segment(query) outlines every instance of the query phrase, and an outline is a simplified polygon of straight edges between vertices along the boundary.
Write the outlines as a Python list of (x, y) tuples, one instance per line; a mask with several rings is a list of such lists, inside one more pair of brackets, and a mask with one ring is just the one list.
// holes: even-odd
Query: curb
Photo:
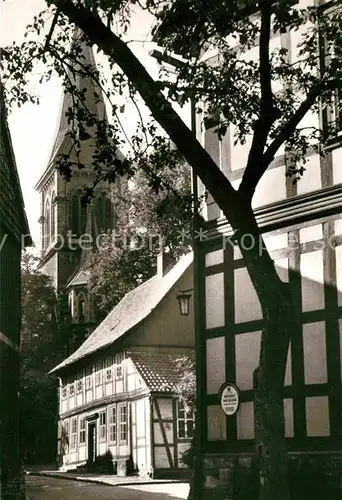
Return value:
[(165, 480), (160, 479), (135, 481), (131, 481), (123, 482), (119, 481), (114, 483), (110, 483), (96, 478), (93, 479), (88, 477), (74, 476), (69, 476), (65, 474), (52, 473), (46, 472), (36, 472), (26, 471), (26, 475), (42, 477), (48, 477), (58, 479), (62, 479), (72, 481), (77, 481), (90, 483), (113, 487), (128, 486), (141, 485), (162, 484), (183, 483), (187, 483), (187, 481), (175, 479)]

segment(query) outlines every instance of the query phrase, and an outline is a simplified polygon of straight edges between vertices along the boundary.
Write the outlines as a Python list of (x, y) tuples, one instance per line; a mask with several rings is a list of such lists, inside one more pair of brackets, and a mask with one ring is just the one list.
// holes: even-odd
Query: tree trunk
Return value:
[(287, 459), (284, 435), (284, 421), (283, 400), (282, 396), (275, 388), (270, 377), (265, 374), (262, 366), (256, 370), (255, 375), (254, 400), (255, 404), (255, 455), (257, 470), (259, 474), (259, 484), (260, 500), (287, 500), (289, 497), (287, 466)]
[[(288, 500), (289, 498), (283, 400), (283, 392), (287, 358), (292, 328), (293, 309), (292, 304), (292, 295), (288, 283), (282, 282), (277, 273), (274, 262), (271, 258), (260, 234), (253, 214), (246, 209), (244, 219), (241, 223), (237, 238), (250, 277), (260, 301), (264, 323), (261, 339), (259, 365), (254, 374), (254, 391), (255, 459), (259, 475), (260, 500)], [(255, 239), (255, 244), (244, 249), (241, 238), (247, 234)]]
[(259, 365), (254, 374), (255, 442), (255, 457), (259, 475), (260, 500), (288, 500), (289, 492), (287, 468), (287, 458), (285, 440), (285, 429), (283, 399), (283, 393), (286, 365), (292, 326), (292, 303), (287, 285), (280, 282), (274, 288), (268, 284), (274, 295), (273, 303), (268, 303), (266, 310), (265, 326), (262, 333)]

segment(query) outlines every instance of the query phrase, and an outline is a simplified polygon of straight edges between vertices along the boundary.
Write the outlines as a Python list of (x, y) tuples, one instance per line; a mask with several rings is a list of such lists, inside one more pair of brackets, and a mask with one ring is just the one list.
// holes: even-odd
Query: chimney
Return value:
[(161, 252), (157, 255), (157, 273), (158, 277), (162, 278), (173, 266), (175, 262), (170, 253), (166, 253), (165, 251)]

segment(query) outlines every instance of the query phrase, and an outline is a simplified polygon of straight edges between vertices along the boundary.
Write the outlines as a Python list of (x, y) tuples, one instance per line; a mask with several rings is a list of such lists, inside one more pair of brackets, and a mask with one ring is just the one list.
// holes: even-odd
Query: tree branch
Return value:
[(74, 23), (79, 26), (92, 42), (97, 45), (104, 53), (115, 61), (123, 71), (138, 91), (154, 117), (165, 130), (194, 171), (211, 193), (215, 200), (226, 216), (233, 228), (237, 228), (240, 224), (241, 218), (248, 207), (241, 204), (236, 192), (226, 177), (175, 111), (160, 91), (159, 87), (140, 62), (122, 40), (103, 24), (99, 16), (83, 7), (76, 7), (71, 0), (55, 0), (55, 5)]
[(254, 169), (249, 171), (248, 180), (248, 188), (254, 191), (258, 183), (270, 164), (273, 160), (276, 153), (283, 143), (287, 141), (294, 132), (300, 122), (311, 108), (321, 93), (324, 84), (321, 82), (311, 89), (306, 98), (279, 132), (273, 141), (263, 155), (260, 162), (256, 165)]
[(269, 47), (270, 43), (271, 29), (272, 0), (261, 0), (260, 4), (261, 26), (260, 30), (259, 51), (260, 97), (260, 112), (259, 117), (255, 125), (251, 148), (248, 157), (247, 164), (239, 190), (247, 199), (251, 200), (255, 190), (255, 188), (253, 180), (255, 176), (255, 170), (260, 169), (260, 161), (263, 154), (269, 132), (277, 116), (277, 112), (274, 106), (271, 84), (271, 68)]

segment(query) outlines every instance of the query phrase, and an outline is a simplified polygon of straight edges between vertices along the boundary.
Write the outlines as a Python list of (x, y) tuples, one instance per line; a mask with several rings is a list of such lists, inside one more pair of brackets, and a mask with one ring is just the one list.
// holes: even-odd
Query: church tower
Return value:
[[(69, 108), (72, 108), (72, 96), (65, 92), (62, 98), (61, 109), (53, 148), (46, 168), (35, 187), (40, 194), (41, 206), (41, 215), (39, 221), (41, 225), (41, 258), (39, 269), (51, 277), (57, 294), (63, 295), (69, 306), (73, 328), (79, 324), (88, 334), (95, 325), (94, 306), (87, 290), (89, 255), (93, 249), (95, 239), (102, 232), (115, 229), (115, 216), (113, 203), (110, 196), (110, 185), (106, 182), (98, 183), (91, 205), (84, 206), (81, 201), (85, 187), (92, 187), (95, 175), (91, 165), (95, 142), (89, 129), (90, 138), (82, 142), (81, 158), (85, 168), (73, 170), (73, 175), (70, 181), (65, 181), (55, 165), (60, 154), (71, 154), (71, 140), (68, 134), (71, 126), (66, 115)], [(86, 107), (100, 120), (107, 119), (102, 92), (90, 77), (77, 75), (74, 81), (77, 90), (86, 89)], [(92, 68), (96, 68), (92, 48), (83, 43), (81, 32), (77, 30), (74, 39), (82, 49), (82, 63)], [(124, 156), (118, 150), (117, 155), (122, 160)]]

